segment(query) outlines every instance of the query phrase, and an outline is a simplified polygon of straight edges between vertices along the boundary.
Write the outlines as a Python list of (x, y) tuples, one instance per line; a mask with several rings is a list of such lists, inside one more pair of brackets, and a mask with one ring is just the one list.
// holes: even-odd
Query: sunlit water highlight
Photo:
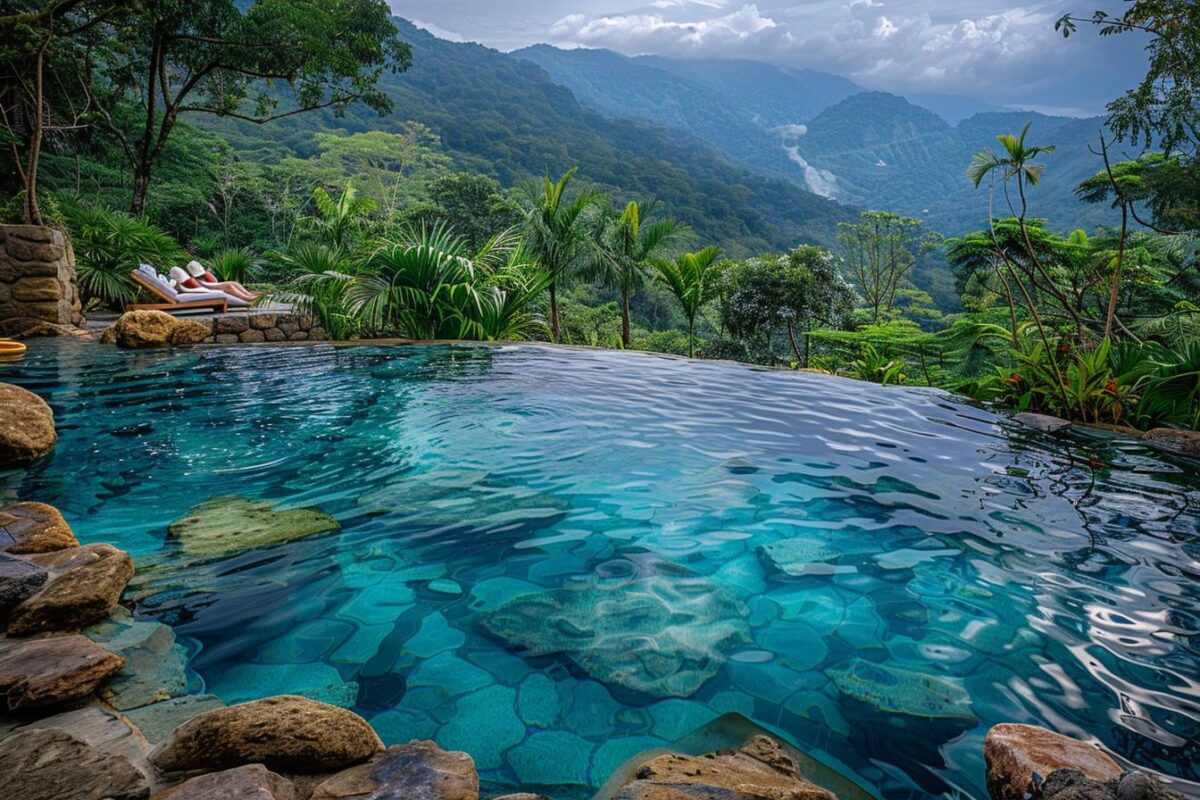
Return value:
[[(0, 367), (0, 376), (47, 397), (60, 421), (57, 453), (30, 471), (0, 476), (8, 494), (58, 505), (85, 541), (107, 541), (133, 552), (144, 572), (132, 588), (139, 614), (171, 623), (191, 650), (195, 687), (234, 702), (290, 691), (346, 705), (369, 717), (388, 743), (427, 737), (472, 754), (484, 779), (498, 785), (550, 785), (555, 798), (585, 794), (630, 755), (672, 741), (726, 712), (741, 712), (890, 799), (961, 793), (983, 798), (982, 738), (990, 724), (1024, 720), (1097, 740), (1137, 764), (1193, 781), (1200, 777), (1200, 482), (1195, 464), (1088, 433), (1044, 437), (934, 391), (885, 388), (817, 376), (624, 353), (517, 346), (207, 348), (138, 354), (78, 343), (36, 343), (25, 361)], [(343, 525), (339, 533), (188, 565), (166, 526), (218, 494), (322, 507)]]

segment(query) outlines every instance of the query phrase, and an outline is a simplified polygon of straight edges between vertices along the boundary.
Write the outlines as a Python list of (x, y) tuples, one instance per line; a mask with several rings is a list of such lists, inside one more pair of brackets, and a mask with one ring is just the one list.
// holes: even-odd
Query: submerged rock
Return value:
[(813, 564), (825, 564), (840, 557), (842, 552), (819, 540), (799, 537), (780, 540), (759, 547), (760, 557), (772, 568), (787, 575), (796, 577), (814, 573)]
[(31, 728), (15, 733), (0, 741), (0, 775), (4, 776), (5, 800), (142, 800), (150, 795), (150, 785), (145, 775), (126, 758), (98, 750), (64, 730)]
[(183, 695), (187, 690), (186, 667), (186, 649), (176, 643), (175, 633), (169, 626), (156, 622), (135, 620), (122, 609), (123, 614), (84, 629), (83, 634), (124, 658), (126, 667), (108, 683), (101, 696), (116, 709), (125, 711)]
[(10, 710), (50, 705), (87, 697), (124, 665), (123, 659), (82, 636), (74, 635), (21, 642), (0, 651), (0, 693)]
[(169, 525), (169, 534), (180, 541), (185, 554), (195, 556), (221, 555), (238, 551), (276, 545), (339, 529), (341, 524), (318, 508), (279, 509), (272, 502), (231, 496), (213, 498), (192, 509), (187, 516)]
[(105, 617), (117, 606), (121, 593), (134, 574), (133, 561), (127, 553), (107, 544), (95, 544), (29, 557), (30, 561), (49, 570), (53, 577), (42, 589), (12, 610), (8, 624), (9, 634), (26, 635), (40, 632), (76, 630), (90, 623)]
[(221, 699), (212, 695), (188, 695), (125, 711), (125, 715), (141, 732), (150, 744), (156, 744), (169, 737), (174, 730), (188, 720), (199, 715), (226, 706)]
[(57, 441), (53, 412), (40, 397), (24, 389), (10, 384), (0, 383), (0, 469), (24, 466), (37, 460), (53, 451)]
[(434, 469), (405, 476), (403, 480), (373, 489), (359, 498), (359, 505), (377, 514), (394, 514), (407, 524), (434, 527), (468, 526), (480, 530), (503, 528), (516, 524), (539, 527), (548, 526), (563, 518), (571, 506), (567, 499), (483, 471), (449, 467)]
[(203, 769), (222, 769), (253, 763), (261, 763), (274, 770), (306, 774), (338, 770), (364, 761), (383, 749), (382, 743), (366, 721), (350, 711), (301, 697), (285, 695), (206, 712), (185, 722), (151, 752), (149, 760), (157, 768), (169, 772)]
[(43, 503), (33, 502), (21, 502), (0, 509), (0, 552), (15, 554), (30, 554), (50, 552), (78, 546), (78, 542), (72, 530), (57, 508)]
[(253, 764), (199, 776), (155, 797), (155, 800), (294, 800), (296, 792), (290, 781), (258, 764)]
[(119, 347), (129, 349), (141, 349), (179, 345), (199, 344), (214, 335), (211, 323), (206, 324), (194, 319), (177, 318), (163, 311), (145, 310), (136, 310), (124, 313), (114, 325), (102, 332), (101, 341), (105, 343), (114, 343)]
[(1024, 800), (1029, 789), (1035, 773), (1043, 779), (1057, 770), (1068, 768), (1077, 770), (1086, 778), (1098, 781), (1116, 780), (1121, 774), (1121, 768), (1114, 760), (1095, 746), (1036, 726), (1021, 724), (1005, 723), (991, 727), (985, 739), (984, 754), (987, 765), (986, 779), (989, 793), (994, 800)]
[(560, 589), (521, 596), (480, 614), (481, 625), (490, 633), (535, 655), (564, 654), (595, 679), (658, 697), (689, 697), (718, 672), (732, 648), (750, 641), (746, 607), (727, 589), (676, 565), (651, 559), (616, 559), (600, 565), (593, 576)]
[(479, 781), (472, 758), (466, 753), (444, 751), (431, 741), (414, 741), (406, 745), (393, 747), (364, 764), (341, 772), (317, 785), (310, 800), (388, 800), (392, 798), (411, 798), (415, 800), (479, 800)]
[(632, 779), (619, 789), (613, 800), (686, 800), (704, 798), (715, 800), (837, 800), (833, 793), (809, 781), (801, 775), (795, 762), (778, 742), (768, 736), (756, 736), (734, 751), (722, 751), (699, 756), (668, 754), (656, 757), (638, 767)]
[(973, 724), (977, 719), (971, 709), (970, 697), (961, 683), (954, 679), (917, 672), (856, 658), (852, 660), (848, 668), (840, 670), (828, 670), (828, 674), (841, 692), (883, 711), (923, 718), (955, 720)]

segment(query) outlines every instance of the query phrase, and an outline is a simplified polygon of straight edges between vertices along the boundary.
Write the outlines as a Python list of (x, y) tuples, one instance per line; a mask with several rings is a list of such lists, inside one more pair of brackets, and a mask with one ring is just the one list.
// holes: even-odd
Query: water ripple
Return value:
[[(199, 680), (229, 701), (289, 690), (356, 707), (392, 742), (427, 736), (472, 751), (485, 779), (502, 785), (528, 783), (538, 735), (573, 743), (555, 769), (580, 786), (596, 785), (628, 753), (674, 738), (677, 729), (735, 709), (844, 769), (881, 797), (910, 798), (957, 792), (985, 797), (979, 751), (988, 725), (1027, 720), (1098, 740), (1129, 761), (1187, 781), (1200, 780), (1200, 478), (1194, 464), (1087, 431), (1045, 436), (933, 390), (886, 388), (811, 375), (625, 353), (524, 346), (210, 348), (132, 354), (92, 345), (38, 342), (23, 363), (0, 365), (0, 377), (36, 391), (53, 404), (62, 437), (57, 453), (34, 469), (1, 476), (9, 493), (60, 505), (86, 541), (113, 541), (139, 558), (138, 612), (171, 622), (192, 648)], [(601, 656), (522, 655), (482, 629), (477, 615), (517, 596), (583, 585), (614, 589), (636, 579), (668, 606), (717, 587), (737, 599), (751, 638), (730, 649), (716, 674), (688, 698), (665, 700), (599, 681)], [(341, 533), (189, 566), (166, 534), (167, 525), (207, 498), (227, 493), (324, 508), (342, 523)], [(970, 695), (969, 715), (941, 707), (906, 680), (911, 673), (933, 677)], [(858, 694), (845, 681), (879, 663), (893, 669), (895, 685)], [(648, 624), (627, 646), (647, 653), (686, 634)], [(620, 592), (596, 606), (624, 613)], [(628, 569), (658, 563), (651, 575)]]

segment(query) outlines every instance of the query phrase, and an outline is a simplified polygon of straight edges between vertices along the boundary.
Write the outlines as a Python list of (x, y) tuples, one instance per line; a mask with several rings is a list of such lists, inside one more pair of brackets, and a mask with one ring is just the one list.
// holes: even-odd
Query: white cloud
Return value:
[[(772, 19), (761, 14), (756, 5), (748, 4), (733, 12), (700, 20), (674, 20), (661, 13), (639, 13), (594, 17), (578, 14), (569, 15), (557, 21), (549, 30), (549, 35), (559, 42), (585, 46), (609, 47), (627, 52), (661, 52), (668, 50), (683, 54), (700, 55), (713, 54), (714, 49), (742, 48), (769, 43), (774, 48), (787, 46), (792, 40), (790, 33)], [(712, 7), (717, 4), (703, 4)]]
[(425, 30), (437, 37), (446, 40), (456, 42), (466, 42), (466, 37), (461, 34), (454, 31), (443, 28), (434, 23), (424, 21), (416, 19), (411, 19), (412, 24), (417, 27)]
[(999, 105), (1033, 102), (1100, 112), (1104, 104), (1135, 84), (1145, 70), (1145, 38), (1132, 35), (1102, 39), (1087, 27), (1066, 42), (1053, 31), (1053, 21), (1064, 9), (1057, 0), (719, 0), (402, 0), (388, 0), (399, 15), (426, 21), (420, 24), (442, 37), (478, 41), (507, 51), (544, 41), (561, 46), (605, 47), (629, 54), (651, 53), (684, 57), (735, 57), (827, 71), (851, 77), (867, 87), (903, 93), (923, 92), (964, 94)]
[(1045, 70), (1046, 63), (1065, 51), (1043, 12), (1018, 8), (990, 14), (970, 3), (956, 3), (954, 15), (948, 16), (943, 5), (939, 16), (933, 16), (929, 3), (853, 0), (847, 4), (820, 3), (782, 7), (767, 14), (752, 2), (730, 11), (721, 0), (658, 0), (648, 10), (618, 14), (592, 15), (577, 13), (562, 17), (548, 29), (554, 43), (612, 49), (629, 54), (652, 53), (690, 57), (740, 57), (842, 73), (872, 88), (975, 94), (1000, 82), (1032, 80), (1031, 68)]

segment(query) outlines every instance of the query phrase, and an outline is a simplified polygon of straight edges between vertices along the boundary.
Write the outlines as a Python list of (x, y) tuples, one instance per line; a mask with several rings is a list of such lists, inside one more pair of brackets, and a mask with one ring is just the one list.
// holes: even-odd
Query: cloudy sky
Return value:
[(542, 41), (566, 47), (605, 47), (629, 54), (651, 53), (683, 57), (737, 57), (824, 70), (847, 76), (866, 87), (899, 92), (934, 92), (965, 95), (988, 102), (1062, 113), (1099, 113), (1107, 101), (1133, 85), (1144, 71), (1143, 42), (1129, 35), (1102, 41), (1089, 29), (1066, 41), (1053, 31), (1053, 21), (1068, 11), (1089, 15), (1097, 7), (1120, 10), (1120, 0), (1032, 0), (1024, 4), (1008, 0), (644, 0), (389, 0), (396, 12), (445, 38), (475, 41), (507, 51)]

